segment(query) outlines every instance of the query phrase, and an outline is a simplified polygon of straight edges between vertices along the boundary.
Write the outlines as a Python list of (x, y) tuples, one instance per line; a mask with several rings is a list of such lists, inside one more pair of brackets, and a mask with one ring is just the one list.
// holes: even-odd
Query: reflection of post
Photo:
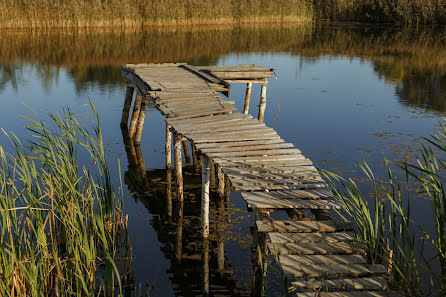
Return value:
[(136, 131), (136, 128), (140, 112), (141, 104), (142, 100), (142, 96), (138, 90), (134, 106), (132, 116), (130, 124), (129, 132), (129, 136), (132, 140), (133, 139)]
[(228, 211), (230, 207), (230, 197), (231, 189), (229, 179), (226, 175), (225, 177), (225, 202), (226, 206), (227, 220), (228, 223), (231, 223), (231, 216), (229, 211)]
[(182, 258), (182, 244), (183, 218), (183, 214), (184, 200), (182, 199), (178, 201), (178, 216), (177, 225), (176, 244), (176, 250), (175, 255), (177, 259), (178, 262), (181, 262)]
[(216, 182), (215, 175), (215, 166), (213, 161), (211, 159), (210, 161), (210, 188), (215, 189)]
[(202, 255), (202, 273), (203, 277), (202, 290), (202, 296), (209, 296), (209, 242), (208, 238), (203, 238)]
[(252, 87), (252, 83), (247, 83), (247, 85), (245, 97), (244, 109), (243, 112), (244, 114), (248, 114), (249, 110), (250, 99)]
[(135, 141), (136, 143), (140, 143), (142, 135), (143, 128), (145, 119), (146, 111), (146, 107), (149, 99), (148, 95), (144, 95), (142, 101), (140, 109), (139, 117), (136, 130)]
[(141, 183), (142, 189), (144, 189), (145, 190), (147, 186), (147, 180), (146, 175), (147, 175), (144, 161), (140, 145), (136, 143), (134, 144), (132, 139), (131, 141), (130, 139), (130, 143), (133, 144), (135, 148), (138, 166), (139, 171), (141, 178)]
[(263, 121), (264, 119), (264, 115), (266, 107), (266, 93), (267, 83), (266, 81), (261, 84), (261, 91), (259, 107), (258, 119), (259, 121)]
[(182, 144), (185, 158), (185, 162), (188, 164), (192, 163), (191, 162), (191, 158), (188, 145), (188, 141), (186, 139), (182, 141)]
[(169, 220), (171, 220), (172, 214), (172, 193), (171, 172), (171, 149), (172, 137), (172, 133), (170, 130), (170, 125), (166, 123), (166, 138), (165, 147), (166, 169), (166, 203), (166, 210)]
[(266, 252), (266, 241), (264, 235), (259, 233), (255, 228), (253, 236), (253, 241), (251, 249), (252, 253), (251, 257), (252, 267), (252, 278), (251, 297), (258, 296), (264, 296), (264, 282), (266, 275), (267, 266), (267, 262), (265, 258)]
[(210, 180), (210, 161), (208, 157), (204, 157), (203, 161), (202, 172), (202, 199), (201, 204), (202, 210), (201, 208), (202, 222), (202, 233), (203, 237), (208, 237), (209, 233), (209, 202)]
[(223, 195), (219, 195), (218, 200), (218, 215), (217, 236), (217, 256), (218, 270), (219, 270), (221, 274), (223, 274), (224, 266), (224, 217), (225, 213), (224, 196), (224, 188), (223, 190)]
[(126, 128), (128, 124), (128, 121), (130, 109), (133, 97), (134, 87), (133, 85), (127, 85), (125, 100), (123, 109), (122, 113), (121, 124), (120, 123), (121, 128)]

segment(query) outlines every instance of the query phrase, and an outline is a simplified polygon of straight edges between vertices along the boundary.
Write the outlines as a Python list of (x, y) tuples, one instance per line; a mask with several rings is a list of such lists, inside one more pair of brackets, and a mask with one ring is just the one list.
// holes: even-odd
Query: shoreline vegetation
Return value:
[(166, 0), (162, 1), (148, 0), (110, 0), (106, 1), (88, 0), (20, 0), (0, 0), (0, 28), (83, 27), (155, 27), (194, 25), (219, 25), (255, 23), (291, 23), (295, 22), (308, 23), (320, 21), (419, 24), (446, 24), (446, 0), (398, 0), (394, 1), (376, 0), (291, 0), (209, 1), (196, 0), (180, 1)]

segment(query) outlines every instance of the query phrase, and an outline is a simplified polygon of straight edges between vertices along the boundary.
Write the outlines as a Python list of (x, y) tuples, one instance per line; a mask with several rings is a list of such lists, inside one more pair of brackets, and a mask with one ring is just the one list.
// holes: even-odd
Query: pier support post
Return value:
[(126, 90), (125, 100), (124, 104), (120, 126), (122, 128), (127, 128), (129, 115), (130, 110), (133, 97), (134, 87), (133, 85), (128, 84)]
[(182, 144), (185, 158), (185, 162), (188, 164), (192, 163), (191, 162), (191, 158), (189, 149), (188, 145), (188, 141), (186, 139), (182, 141)]
[(171, 220), (172, 216), (172, 188), (171, 177), (172, 179), (171, 172), (171, 152), (172, 134), (170, 125), (166, 123), (166, 138), (165, 147), (166, 169), (166, 208), (168, 219)]
[(183, 186), (182, 165), (182, 161), (181, 146), (182, 136), (179, 134), (175, 132), (174, 155), (175, 166), (176, 182), (177, 202), (179, 203), (184, 200), (183, 199)]
[(267, 83), (266, 81), (261, 83), (261, 90), (259, 107), (258, 120), (263, 122), (264, 120), (264, 115), (266, 107), (266, 97)]
[(209, 244), (209, 239), (207, 238), (203, 238), (202, 255), (202, 273), (203, 277), (202, 290), (202, 296), (204, 297), (208, 297), (209, 295)]
[(195, 146), (193, 142), (191, 142), (192, 151), (193, 165), (195, 173), (195, 174), (199, 174), (200, 168), (199, 159), (198, 157), (198, 153)]
[(217, 191), (220, 198), (224, 199), (225, 191), (225, 177), (223, 172), (221, 168), (222, 167), (216, 166), (217, 175), (218, 185)]
[(134, 105), (133, 110), (132, 116), (130, 124), (129, 133), (129, 137), (132, 139), (134, 139), (135, 134), (138, 121), (139, 117), (140, 109), (141, 108), (142, 96), (138, 90)]
[(202, 176), (202, 190), (201, 201), (202, 231), (203, 238), (207, 238), (209, 234), (209, 204), (210, 182), (210, 161), (208, 157), (203, 157)]
[(245, 98), (244, 108), (243, 112), (244, 114), (248, 114), (249, 110), (250, 100), (252, 87), (252, 83), (247, 83)]
[(215, 190), (216, 182), (216, 176), (214, 163), (211, 159), (210, 161), (210, 188), (214, 190)]
[(136, 143), (140, 143), (142, 135), (143, 128), (145, 119), (146, 113), (147, 104), (149, 99), (147, 95), (144, 95), (142, 101), (140, 109), (139, 117), (136, 131), (135, 140)]

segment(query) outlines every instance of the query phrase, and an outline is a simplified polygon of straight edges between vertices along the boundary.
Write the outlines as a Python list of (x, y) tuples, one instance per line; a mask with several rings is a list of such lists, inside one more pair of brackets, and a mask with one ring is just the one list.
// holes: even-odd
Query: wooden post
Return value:
[(225, 178), (224, 174), (221, 168), (222, 167), (216, 166), (217, 175), (218, 185), (218, 186), (217, 190), (219, 197), (224, 197), (225, 191), (225, 181), (224, 183)]
[[(225, 177), (225, 198), (226, 210), (229, 210), (230, 206), (230, 198), (231, 188), (230, 184), (229, 179), (226, 175)], [(227, 211), (227, 222), (230, 223), (231, 223), (231, 216), (229, 211)]]
[(128, 124), (128, 121), (130, 109), (133, 97), (134, 87), (133, 85), (127, 85), (125, 99), (124, 105), (122, 113), (121, 123), (120, 124), (121, 128), (126, 128)]
[(177, 259), (178, 262), (181, 263), (182, 257), (182, 248), (183, 220), (183, 211), (184, 203), (183, 199), (179, 200), (178, 201), (178, 218), (177, 225), (176, 244), (176, 248), (175, 255)]
[(264, 120), (264, 115), (266, 107), (266, 95), (267, 83), (266, 81), (262, 83), (261, 87), (261, 91), (259, 107), (258, 120), (263, 122)]
[(144, 192), (146, 190), (147, 184), (147, 174), (143, 157), (140, 145), (138, 144), (134, 144), (138, 164), (138, 168), (141, 178), (141, 188)]
[(191, 162), (191, 158), (188, 145), (188, 141), (186, 139), (182, 141), (182, 144), (185, 158), (185, 162), (188, 164), (192, 163)]
[(129, 133), (129, 137), (132, 139), (134, 139), (135, 131), (136, 133), (136, 128), (139, 116), (142, 98), (142, 96), (138, 91), (135, 101), (132, 116), (130, 124)]
[(210, 161), (208, 157), (204, 157), (203, 159), (202, 174), (202, 192), (201, 203), (202, 229), (202, 233), (203, 237), (207, 238), (209, 234), (209, 202), (210, 180)]
[(171, 168), (171, 152), (172, 134), (170, 125), (166, 123), (166, 138), (165, 147), (166, 169), (166, 201), (167, 199), (166, 208), (167, 214), (169, 221), (171, 220), (172, 216), (172, 197)]
[(182, 167), (182, 163), (181, 144), (182, 136), (176, 132), (173, 134), (175, 135), (174, 152), (175, 169), (176, 177), (176, 182), (177, 202), (179, 203), (184, 200), (183, 199), (183, 184)]
[(192, 152), (193, 163), (195, 174), (199, 174), (200, 166), (199, 162), (198, 153), (195, 146), (193, 142), (191, 142)]
[(168, 169), (172, 168), (171, 167), (171, 150), (172, 136), (172, 132), (170, 131), (171, 127), (167, 122), (166, 125), (166, 132), (165, 149), (166, 167)]
[(244, 109), (243, 112), (244, 114), (248, 114), (249, 110), (250, 99), (252, 87), (252, 83), (247, 83), (247, 85), (245, 97)]
[(214, 163), (211, 159), (210, 162), (210, 187), (211, 189), (215, 189), (216, 183), (215, 172), (215, 168)]
[[(225, 217), (224, 192), (224, 188), (223, 191), (223, 195), (218, 196), (218, 215), (217, 236), (217, 261), (219, 273), (223, 275), (224, 271), (224, 264), (225, 260), (224, 255), (224, 223)], [(224, 181), (224, 177), (223, 175), (223, 179)], [(220, 188), (220, 183), (219, 186)]]
[(148, 100), (149, 100), (148, 95), (144, 95), (142, 101), (140, 109), (138, 122), (136, 131), (135, 140), (136, 143), (140, 143), (143, 129), (145, 118), (146, 112), (146, 108)]

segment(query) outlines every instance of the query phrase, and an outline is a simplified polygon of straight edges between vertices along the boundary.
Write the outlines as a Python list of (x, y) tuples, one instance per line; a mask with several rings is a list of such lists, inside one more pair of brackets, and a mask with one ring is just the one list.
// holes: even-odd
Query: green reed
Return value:
[[(407, 293), (411, 296), (422, 296), (427, 293), (440, 295), (446, 293), (446, 198), (444, 188), (444, 170), (446, 163), (446, 127), (442, 124), (438, 134), (425, 139), (425, 143), (420, 145), (419, 150), (420, 158), (416, 164), (402, 163), (391, 163), (385, 159), (387, 174), (385, 180), (378, 180), (368, 165), (364, 160), (358, 164), (366, 177), (366, 181), (373, 189), (365, 194), (353, 179), (344, 179), (333, 173), (326, 171), (321, 172), (332, 188), (335, 198), (342, 202), (346, 208), (346, 213), (339, 214), (353, 221), (358, 232), (358, 240), (368, 245), (369, 250), (368, 259), (371, 263), (382, 264), (389, 266), (388, 278), (392, 286)], [(421, 199), (411, 197), (410, 187), (416, 186), (416, 192), (427, 198), (431, 201), (435, 234), (428, 233), (424, 226), (413, 220), (410, 199)], [(397, 165), (407, 177), (405, 181), (399, 181), (392, 171), (391, 165)], [(433, 248), (437, 255), (432, 259), (428, 258), (425, 243), (429, 243), (428, 248)], [(417, 231), (421, 232), (422, 236), (421, 240), (416, 237)], [(430, 281), (426, 283), (424, 275), (428, 275)], [(439, 272), (434, 269), (436, 265), (441, 267)], [(433, 147), (437, 148), (436, 152)]]
[[(79, 123), (88, 119), (73, 114), (68, 110), (50, 116), (52, 120), (47, 124), (28, 118), (30, 125), (26, 128), (32, 133), (33, 139), (26, 143), (22, 143), (15, 134), (3, 131), (14, 148), (12, 153), (8, 153), (0, 146), (0, 277), (0, 296), (94, 296), (111, 295), (115, 293), (115, 281), (120, 295), (120, 278), (115, 262), (117, 247), (115, 243), (124, 227), (119, 200), (116, 196), (110, 181), (110, 175), (105, 156), (100, 125), (95, 109), (91, 105), (94, 116), (95, 128), (91, 133)], [(87, 158), (86, 165), (81, 166), (78, 157), (79, 153)]]

